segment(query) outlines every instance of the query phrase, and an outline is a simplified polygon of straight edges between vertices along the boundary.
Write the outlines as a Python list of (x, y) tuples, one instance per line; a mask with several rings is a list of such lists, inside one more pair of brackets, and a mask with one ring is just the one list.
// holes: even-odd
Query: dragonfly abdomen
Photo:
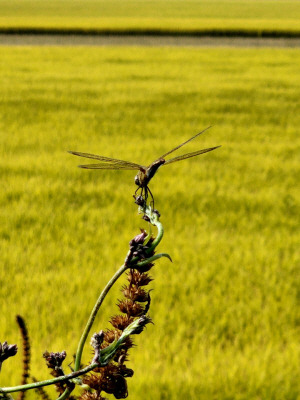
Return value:
[(155, 161), (147, 168), (146, 173), (146, 175), (148, 180), (148, 184), (151, 179), (152, 179), (159, 167), (165, 163), (165, 160), (163, 159), (159, 159)]

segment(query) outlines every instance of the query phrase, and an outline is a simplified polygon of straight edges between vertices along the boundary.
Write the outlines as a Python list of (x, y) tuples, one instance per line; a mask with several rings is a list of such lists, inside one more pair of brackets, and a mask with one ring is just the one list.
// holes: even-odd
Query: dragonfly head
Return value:
[(147, 181), (146, 171), (148, 170), (141, 168), (138, 172), (134, 179), (135, 183), (138, 187), (143, 187), (147, 186), (148, 180)]
[(137, 186), (141, 186), (140, 179), (139, 178), (139, 174), (137, 174), (134, 179), (135, 183)]

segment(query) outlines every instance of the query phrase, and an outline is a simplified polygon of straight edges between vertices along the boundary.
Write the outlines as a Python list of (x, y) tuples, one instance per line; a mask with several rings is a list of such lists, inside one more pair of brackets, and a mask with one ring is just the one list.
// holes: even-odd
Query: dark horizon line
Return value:
[(204, 29), (182, 30), (151, 28), (122, 28), (118, 29), (96, 28), (78, 28), (34, 27), (0, 27), (0, 34), (15, 35), (41, 35), (86, 36), (151, 36), (164, 37), (168, 36), (177, 37), (220, 37), (263, 38), (300, 38), (300, 31), (277, 30), (267, 29), (247, 29), (243, 30), (239, 29)]

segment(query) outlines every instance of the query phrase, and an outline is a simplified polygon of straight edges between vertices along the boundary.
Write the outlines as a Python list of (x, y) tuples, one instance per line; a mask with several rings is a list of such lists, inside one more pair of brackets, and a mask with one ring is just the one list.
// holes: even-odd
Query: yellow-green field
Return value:
[(296, 0), (191, 0), (95, 0), (0, 0), (0, 29), (24, 28), (31, 29), (37, 28), (66, 30), (70, 29), (107, 31), (164, 32), (168, 31), (177, 32), (208, 32), (254, 33), (258, 34), (285, 31), (291, 34), (300, 33), (299, 21), (300, 17), (300, 2)]
[[(137, 213), (132, 197), (135, 187), (132, 172), (83, 171), (75, 167), (81, 161), (68, 154), (66, 150), (76, 150), (147, 163), (210, 124), (215, 126), (186, 147), (187, 151), (222, 144), (221, 148), (211, 153), (162, 168), (150, 184), (165, 228), (165, 237), (157, 250), (167, 252), (173, 257), (173, 265), (162, 258), (153, 269), (151, 316), (155, 323), (137, 338), (138, 347), (132, 350), (129, 365), (136, 373), (129, 381), (129, 399), (292, 400), (300, 399), (299, 358), (299, 240), (300, 54), (298, 50), (258, 50), (147, 48), (18, 48), (0, 47), (1, 92), (0, 143), (1, 190), (0, 194), (1, 302), (1, 342), (21, 343), (14, 315), (21, 314), (27, 320), (32, 342), (32, 375), (41, 380), (49, 376), (41, 356), (43, 351), (67, 351), (70, 363), (90, 310), (102, 287), (122, 263), (127, 252), (129, 240), (146, 224)], [(116, 302), (120, 295), (122, 279), (106, 300), (92, 332), (108, 327), (108, 318), (117, 312)], [(19, 383), (21, 354), (3, 363), (0, 386)], [(87, 345), (84, 360), (89, 360), (91, 352)]]

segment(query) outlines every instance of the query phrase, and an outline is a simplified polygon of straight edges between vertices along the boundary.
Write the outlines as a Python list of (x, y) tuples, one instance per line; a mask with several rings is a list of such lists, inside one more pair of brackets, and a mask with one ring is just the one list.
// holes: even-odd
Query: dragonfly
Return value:
[(140, 189), (140, 197), (144, 200), (144, 204), (146, 204), (149, 193), (151, 197), (154, 206), (154, 197), (148, 185), (160, 167), (176, 162), (190, 158), (191, 158), (214, 150), (222, 146), (217, 146), (203, 149), (177, 156), (167, 160), (164, 158), (193, 140), (212, 127), (209, 126), (186, 141), (175, 147), (162, 155), (150, 164), (151, 165), (146, 166), (132, 162), (107, 157), (93, 154), (74, 151), (69, 151), (71, 154), (85, 158), (97, 160), (99, 162), (95, 164), (90, 164), (78, 165), (78, 167), (86, 169), (105, 170), (138, 170), (137, 174), (134, 179), (135, 183), (138, 187), (135, 192), (135, 196)]

